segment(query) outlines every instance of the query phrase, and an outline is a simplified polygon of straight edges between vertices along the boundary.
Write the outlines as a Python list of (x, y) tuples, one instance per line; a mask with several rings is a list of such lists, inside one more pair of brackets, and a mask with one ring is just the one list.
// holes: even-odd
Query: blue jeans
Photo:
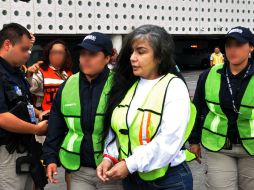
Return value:
[(193, 190), (193, 181), (192, 174), (188, 166), (185, 161), (184, 163), (174, 167), (170, 167), (166, 173), (162, 178), (157, 179), (153, 181), (144, 181), (140, 179), (137, 173), (132, 174), (127, 177), (127, 178), (123, 180), (123, 184), (124, 190)]

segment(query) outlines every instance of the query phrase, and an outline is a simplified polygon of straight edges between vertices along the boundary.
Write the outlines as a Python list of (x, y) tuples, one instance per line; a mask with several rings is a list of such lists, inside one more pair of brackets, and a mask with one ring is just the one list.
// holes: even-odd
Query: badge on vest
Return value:
[(22, 96), (23, 95), (21, 90), (18, 86), (14, 86), (14, 90), (15, 92), (18, 96)]

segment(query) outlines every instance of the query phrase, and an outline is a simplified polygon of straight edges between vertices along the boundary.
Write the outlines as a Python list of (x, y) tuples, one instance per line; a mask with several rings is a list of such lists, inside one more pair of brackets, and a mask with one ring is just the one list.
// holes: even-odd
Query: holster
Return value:
[(42, 148), (41, 144), (35, 141), (33, 141), (30, 146), (28, 155), (20, 157), (16, 160), (16, 173), (21, 175), (30, 173), (31, 176), (34, 182), (36, 188), (43, 189), (46, 185), (48, 183), (45, 169), (40, 159), (41, 154), (42, 152)]

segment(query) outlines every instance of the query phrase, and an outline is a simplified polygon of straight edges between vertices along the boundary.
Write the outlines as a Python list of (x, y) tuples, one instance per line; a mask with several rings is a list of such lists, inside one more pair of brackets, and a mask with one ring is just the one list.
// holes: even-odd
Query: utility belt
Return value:
[(34, 182), (36, 189), (43, 189), (46, 185), (48, 183), (44, 166), (43, 165), (40, 158), (42, 154), (42, 145), (39, 143), (34, 140), (36, 139), (32, 139), (31, 142), (31, 144), (28, 149), (28, 154), (24, 156), (17, 158), (16, 163), (16, 173), (19, 175), (26, 174), (30, 174)]
[(27, 174), (31, 175), (32, 178), (37, 189), (43, 189), (46, 185), (48, 183), (47, 180), (45, 169), (42, 163), (40, 158), (42, 154), (42, 146), (40, 143), (36, 142), (35, 138), (31, 135), (24, 135), (20, 137), (24, 139), (26, 138), (26, 142), (21, 140), (17, 140), (20, 139), (14, 135), (13, 140), (12, 140), (5, 138), (0, 138), (0, 145), (5, 147), (9, 154), (13, 154), (15, 151), (20, 154), (24, 154), (26, 155), (17, 158), (16, 161), (16, 172), (18, 175)]
[(2, 135), (0, 138), (0, 146), (5, 146), (5, 147), (9, 154), (13, 154), (16, 150), (16, 152), (22, 154), (28, 151), (28, 146), (29, 146), (28, 142), (32, 137), (32, 135), (28, 135), (22, 134), (24, 135), (14, 133), (6, 132), (8, 131), (1, 130)]
[(16, 152), (20, 154), (25, 154), (16, 159), (16, 173), (19, 175), (25, 174), (29, 174), (33, 180), (35, 185), (36, 189), (43, 189), (46, 185), (48, 183), (47, 180), (45, 169), (41, 161), (42, 150), (42, 146), (40, 143), (36, 142), (34, 135), (24, 135), (12, 133), (4, 132), (0, 139), (0, 145), (5, 147), (9, 154), (14, 154), (12, 153)]

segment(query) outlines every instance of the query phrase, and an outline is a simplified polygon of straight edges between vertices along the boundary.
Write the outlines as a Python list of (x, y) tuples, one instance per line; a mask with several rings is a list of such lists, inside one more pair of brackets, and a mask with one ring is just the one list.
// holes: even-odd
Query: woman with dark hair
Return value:
[(97, 167), (97, 174), (100, 179), (104, 181), (119, 179), (123, 179), (124, 189), (128, 190), (133, 189), (137, 190), (142, 189), (150, 190), (161, 189), (186, 189), (191, 190), (193, 187), (193, 181), (191, 172), (185, 161), (186, 156), (182, 148), (187, 137), (190, 132), (189, 126), (193, 126), (193, 120), (195, 117), (195, 110), (191, 104), (188, 91), (181, 74), (177, 71), (174, 59), (174, 43), (172, 38), (163, 28), (152, 25), (145, 25), (136, 29), (127, 36), (120, 52), (116, 66), (112, 89), (109, 95), (108, 105), (105, 117), (105, 133), (110, 132), (107, 136), (103, 162)]
[(37, 108), (42, 108), (43, 112), (51, 109), (53, 99), (57, 91), (59, 86), (72, 74), (71, 69), (72, 71), (72, 62), (70, 53), (64, 41), (58, 40), (54, 40), (47, 45), (44, 51), (44, 61), (39, 61), (32, 66), (28, 68), (26, 75), (29, 83), (30, 83), (31, 87), (30, 89), (31, 93), (35, 95), (36, 99), (35, 103)]

